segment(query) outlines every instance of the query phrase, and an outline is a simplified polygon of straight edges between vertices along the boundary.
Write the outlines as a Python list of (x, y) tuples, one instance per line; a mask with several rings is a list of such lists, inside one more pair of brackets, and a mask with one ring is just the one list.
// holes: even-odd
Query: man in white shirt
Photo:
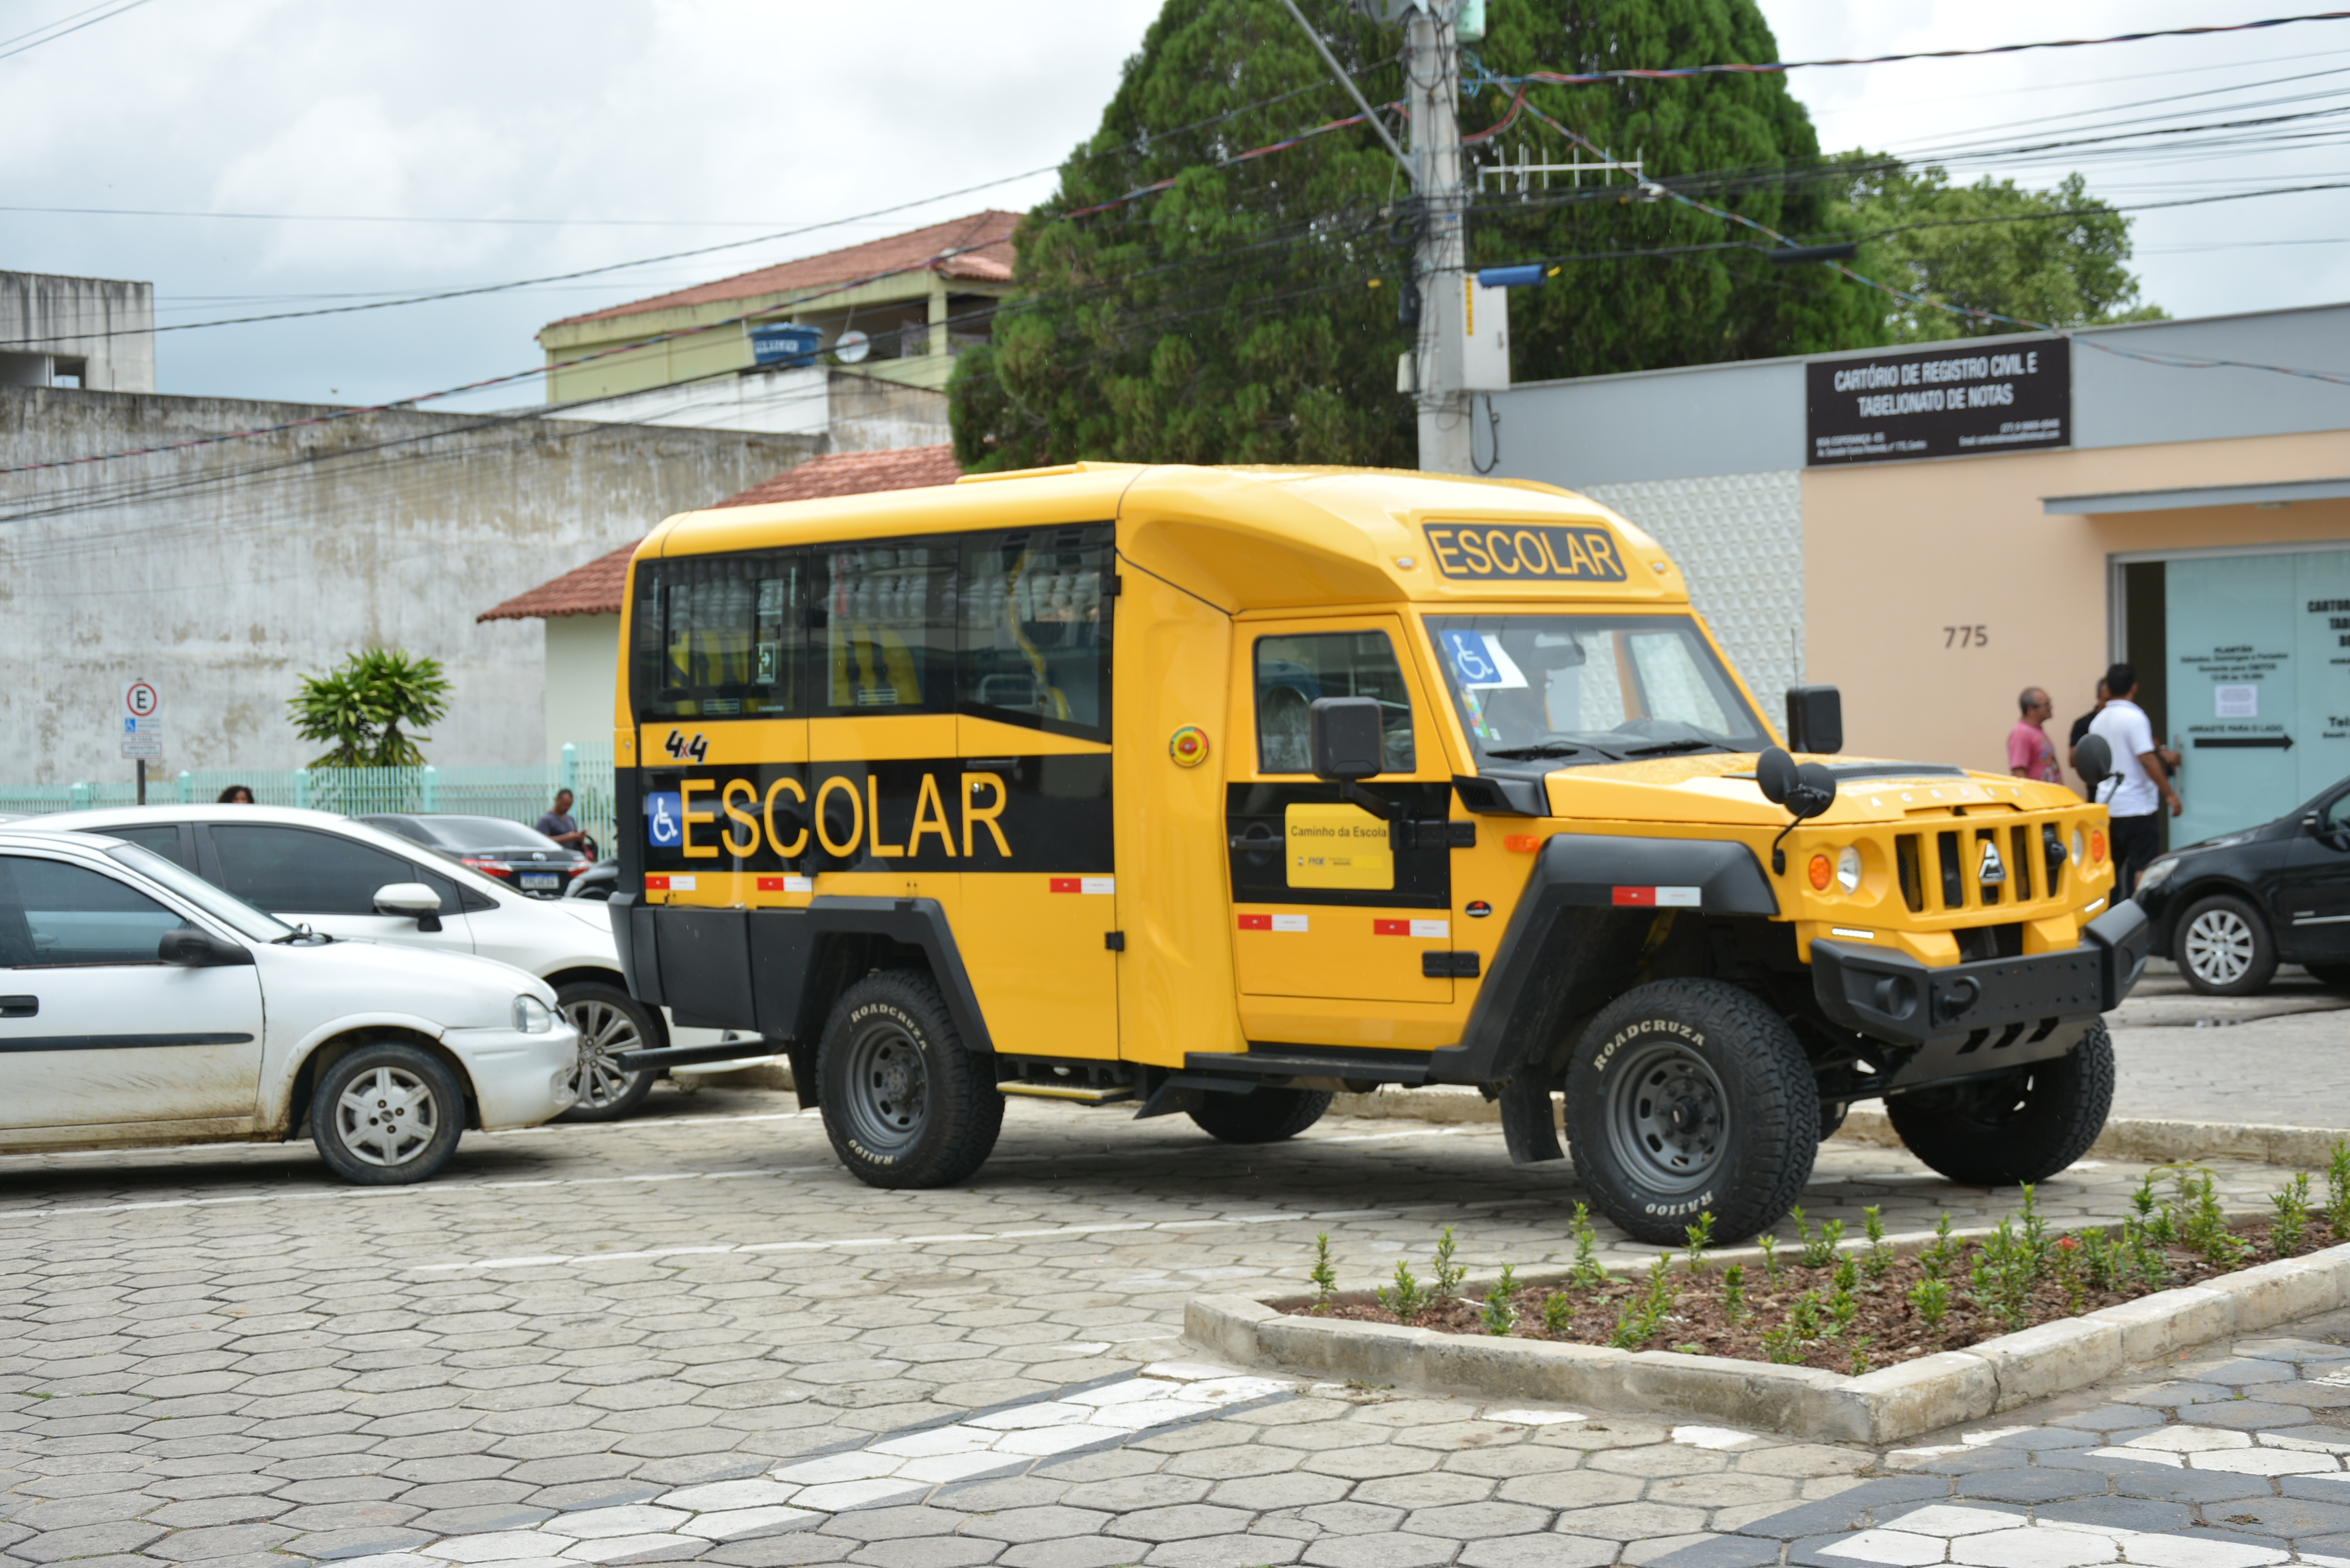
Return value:
[(2166, 802), (2174, 818), (2183, 811), (2183, 804), (2170, 782), (2170, 769), (2178, 757), (2158, 745), (2147, 713), (2134, 701), (2137, 681), (2134, 667), (2117, 662), (2107, 670), (2105, 683), (2110, 699), (2091, 723), (2089, 732), (2105, 738), (2111, 749), (2115, 774), (2096, 789), (2095, 798), (2110, 808), (2113, 856), (2119, 876), (2116, 898), (2133, 894), (2138, 875), (2159, 850), (2159, 806)]

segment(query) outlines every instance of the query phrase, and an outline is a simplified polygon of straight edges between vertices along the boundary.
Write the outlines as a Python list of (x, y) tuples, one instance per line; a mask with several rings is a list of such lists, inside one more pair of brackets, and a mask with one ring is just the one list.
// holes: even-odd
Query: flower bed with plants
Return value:
[(1520, 1337), (1800, 1365), (1854, 1376), (2022, 1330), (2350, 1240), (2350, 1145), (2335, 1144), (2322, 1206), (2304, 1173), (2271, 1196), (2273, 1216), (2251, 1228), (2231, 1225), (2209, 1172), (2191, 1166), (2159, 1167), (2147, 1174), (2118, 1229), (2051, 1234), (2026, 1184), (2020, 1214), (2002, 1220), (1993, 1233), (1971, 1240), (1952, 1236), (1947, 1216), (1933, 1239), (1912, 1253), (1887, 1245), (1876, 1208), (1866, 1209), (1866, 1236), (1847, 1244), (1840, 1220), (1814, 1225), (1799, 1207), (1791, 1212), (1801, 1240), (1790, 1248), (1764, 1235), (1759, 1262), (1718, 1267), (1709, 1256), (1712, 1217), (1700, 1214), (1681, 1253), (1660, 1255), (1642, 1277), (1610, 1276), (1596, 1262), (1597, 1239), (1584, 1204), (1575, 1206), (1576, 1263), (1564, 1280), (1522, 1282), (1508, 1266), (1482, 1297), (1466, 1293), (1451, 1227), (1438, 1242), (1431, 1277), (1423, 1281), (1399, 1260), (1392, 1284), (1367, 1297), (1339, 1294), (1326, 1234), (1318, 1239), (1313, 1298), (1284, 1307), (1287, 1313), (1415, 1326), (1441, 1332)]

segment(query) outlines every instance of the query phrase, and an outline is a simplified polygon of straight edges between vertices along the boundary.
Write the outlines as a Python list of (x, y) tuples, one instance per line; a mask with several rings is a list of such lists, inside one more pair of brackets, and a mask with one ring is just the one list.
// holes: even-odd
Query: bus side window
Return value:
[(956, 627), (953, 606), (959, 545), (952, 538), (928, 542), (863, 545), (818, 550), (814, 569), (812, 623), (821, 629), (813, 707), (840, 714), (878, 711), (951, 712), (953, 700)]
[(1111, 569), (1111, 527), (1099, 524), (1022, 530), (973, 536), (965, 545), (962, 600), (960, 701), (966, 710), (986, 717), (1107, 740), (1111, 647), (1108, 601), (1102, 591)]
[(1388, 637), (1379, 630), (1263, 637), (1255, 644), (1255, 680), (1260, 772), (1270, 774), (1311, 773), (1309, 719), (1312, 701), (1321, 697), (1371, 697), (1382, 704), (1385, 772), (1408, 774), (1416, 770), (1413, 722), (1409, 693)]
[(796, 552), (767, 552), (757, 555), (688, 557), (646, 564), (639, 568), (633, 679), (638, 712), (642, 719), (794, 714), (800, 711), (805, 556)]

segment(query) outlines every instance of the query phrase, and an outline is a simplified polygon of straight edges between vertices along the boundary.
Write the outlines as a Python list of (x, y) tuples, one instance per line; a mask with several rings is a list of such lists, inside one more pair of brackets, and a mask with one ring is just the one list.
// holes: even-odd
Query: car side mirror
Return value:
[(420, 932), (437, 932), (442, 929), (440, 915), (442, 901), (438, 894), (424, 883), (388, 884), (378, 888), (372, 898), (373, 906), (378, 913), (416, 918)]
[(1832, 685), (1792, 686), (1786, 692), (1786, 729), (1791, 751), (1817, 754), (1839, 753), (1844, 744), (1840, 689)]
[(1319, 698), (1311, 703), (1309, 722), (1310, 753), (1314, 774), (1322, 780), (1350, 783), (1376, 776), (1384, 771), (1384, 733), (1381, 706), (1375, 699), (1359, 697)]
[(158, 960), (165, 964), (186, 968), (250, 966), (255, 962), (251, 952), (241, 945), (192, 928), (184, 927), (164, 933), (159, 942)]

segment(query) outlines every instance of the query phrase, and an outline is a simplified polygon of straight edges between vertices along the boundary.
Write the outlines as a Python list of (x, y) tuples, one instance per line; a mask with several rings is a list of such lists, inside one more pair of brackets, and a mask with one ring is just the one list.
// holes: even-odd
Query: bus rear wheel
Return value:
[(924, 972), (887, 970), (851, 984), (835, 1005), (819, 1044), (817, 1067), (822, 1118), (835, 1151), (852, 1175), (869, 1186), (922, 1189), (952, 1185), (973, 1174), (990, 1155), (1000, 1133), (1004, 1107), (992, 1072), (964, 1048), (935, 982)]
[(1202, 1096), (1199, 1107), (1188, 1113), (1197, 1126), (1222, 1143), (1254, 1145), (1284, 1141), (1306, 1130), (1326, 1112), (1334, 1099), (1332, 1093), (1263, 1086), (1243, 1094), (1212, 1093)]
[(1816, 1085), (1808, 1062), (1786, 1021), (1757, 997), (1725, 981), (1679, 978), (1638, 986), (1605, 1008), (1584, 1032), (1565, 1075), (1567, 1130), (1574, 1168), (1597, 1209), (1635, 1241), (1676, 1245), (1702, 1213), (1711, 1213), (1715, 1243), (1737, 1243), (1776, 1223), (1799, 1198), (1813, 1168), (1823, 1124)]

